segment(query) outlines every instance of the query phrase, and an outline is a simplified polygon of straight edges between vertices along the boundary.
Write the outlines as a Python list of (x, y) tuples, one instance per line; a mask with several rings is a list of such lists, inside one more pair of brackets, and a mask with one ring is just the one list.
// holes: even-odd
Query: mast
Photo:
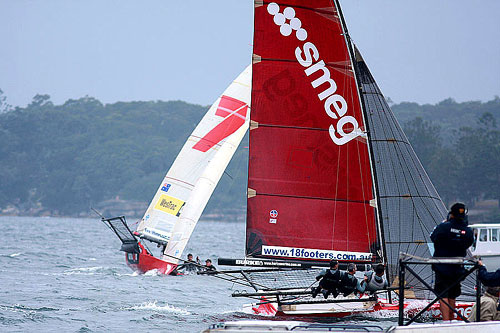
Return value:
[[(362, 110), (363, 122), (366, 130), (368, 149), (370, 160), (370, 165), (373, 185), (373, 189), (376, 205), (375, 209), (377, 213), (376, 217), (382, 255), (382, 260), (384, 264), (387, 263), (386, 247), (382, 220), (381, 203), (379, 197), (379, 193), (376, 169), (374, 166), (375, 161), (374, 158), (373, 149), (371, 141), (371, 135), (368, 120), (366, 114), (366, 107), (364, 101), (361, 97), (363, 93), (361, 86), (357, 78), (357, 60), (351, 43), (351, 39), (347, 28), (339, 1), (335, 0), (335, 4), (337, 8), (346, 41), (348, 47), (357, 88)], [(386, 264), (386, 277), (389, 278), (388, 268)]]
[[(378, 218), (385, 252), (387, 277), (389, 281), (397, 278), (399, 252), (403, 252), (422, 257), (431, 257), (431, 242), (429, 237), (432, 230), (446, 215), (446, 209), (397, 120), (390, 108), (368, 67), (355, 45), (350, 45), (352, 56), (355, 60), (356, 78), (359, 89), (362, 93), (362, 99), (364, 111), (363, 115), (368, 131), (372, 168), (375, 182), (374, 187), (377, 191)], [(420, 298), (426, 298), (430, 297), (419, 281), (415, 279), (406, 282), (413, 287), (416, 296)], [(418, 275), (431, 277), (433, 273), (430, 267), (420, 267)]]

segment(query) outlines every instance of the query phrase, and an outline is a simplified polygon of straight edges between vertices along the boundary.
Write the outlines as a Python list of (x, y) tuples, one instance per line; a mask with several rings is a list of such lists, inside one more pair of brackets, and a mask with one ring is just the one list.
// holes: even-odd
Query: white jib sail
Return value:
[(187, 140), (157, 191), (137, 229), (140, 235), (144, 238), (163, 243), (168, 243), (162, 259), (174, 263), (178, 263), (173, 257), (179, 257), (187, 243), (211, 195), (248, 128), (249, 122), (251, 86), (251, 66), (248, 66), (231, 84), (210, 108)]

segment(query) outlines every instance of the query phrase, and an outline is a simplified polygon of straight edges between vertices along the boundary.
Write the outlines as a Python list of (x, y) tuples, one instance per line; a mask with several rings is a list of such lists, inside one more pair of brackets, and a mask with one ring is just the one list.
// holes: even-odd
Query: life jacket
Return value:
[(348, 273), (344, 273), (341, 279), (339, 289), (345, 296), (355, 291), (358, 283), (357, 278), (352, 275)]
[(372, 292), (383, 289), (385, 288), (387, 284), (384, 278), (378, 276), (372, 271), (367, 274), (368, 279), (365, 291), (372, 291)]
[(183, 268), (184, 267), (186, 272), (193, 272), (198, 271), (198, 267), (196, 266), (194, 262), (188, 261), (184, 264)]
[(322, 288), (331, 290), (337, 288), (341, 285), (342, 273), (344, 273), (339, 270), (338, 269), (332, 272), (332, 270), (328, 269), (322, 279), (320, 283), (320, 285)]

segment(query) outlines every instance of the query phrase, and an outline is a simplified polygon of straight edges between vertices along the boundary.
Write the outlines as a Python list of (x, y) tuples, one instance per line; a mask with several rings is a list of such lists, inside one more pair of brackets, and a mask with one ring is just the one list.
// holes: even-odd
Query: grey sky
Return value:
[[(183, 100), (194, 103), (211, 104), (239, 72), (250, 62), (253, 27), (253, 0), (201, 0), (115, 1), (93, 0), (80, 1), (58, 0), (33, 1), (21, 0), (0, 0), (0, 87), (12, 105), (26, 105), (36, 93), (49, 94), (54, 102), (59, 104), (70, 98), (79, 98), (86, 95), (93, 96), (106, 103), (135, 100)], [(477, 100), (489, 100), (500, 93), (500, 0), (340, 0), (350, 32), (385, 95), (391, 97), (395, 102), (414, 101), (421, 103), (435, 103), (451, 96), (458, 101)]]

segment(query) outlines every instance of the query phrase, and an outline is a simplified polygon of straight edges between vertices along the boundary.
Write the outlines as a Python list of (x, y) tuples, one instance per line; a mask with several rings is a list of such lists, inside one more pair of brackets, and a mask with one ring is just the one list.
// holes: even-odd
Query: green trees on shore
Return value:
[(118, 196), (127, 200), (149, 201), (156, 188), (186, 139), (186, 134), (192, 131), (205, 111), (205, 107), (179, 102), (141, 102), (119, 103), (104, 105), (94, 98), (85, 97), (77, 100), (69, 100), (62, 105), (54, 105), (46, 98), (35, 97), (32, 103), (25, 108), (19, 108), (0, 115), (0, 208), (11, 204), (18, 205), (22, 211), (37, 205), (60, 214), (71, 215), (90, 210), (90, 206), (104, 200)]
[[(194, 105), (179, 101), (121, 102), (105, 105), (91, 97), (69, 100), (61, 105), (53, 105), (48, 95), (37, 95), (26, 108), (8, 106), (0, 89), (0, 211), (9, 206), (15, 206), (22, 212), (33, 210), (73, 216), (88, 211), (90, 206), (117, 196), (122, 199), (148, 202), (188, 136), (207, 110), (205, 106)], [(395, 104), (392, 108), (441, 196), (448, 202), (459, 199), (470, 203), (485, 198), (500, 199), (500, 129), (497, 124), (500, 120), (500, 97), (486, 103), (476, 102), (457, 103), (452, 100), (446, 100), (435, 105), (419, 105), (415, 103)], [(245, 201), (248, 139), (245, 138), (221, 180), (207, 209), (244, 207)]]
[[(497, 96), (493, 101), (485, 103), (470, 102), (464, 103), (451, 103), (447, 101), (448, 108), (446, 112), (450, 118), (450, 122), (438, 115), (443, 102), (436, 105), (436, 111), (429, 106), (421, 106), (420, 110), (416, 110), (417, 117), (404, 123), (403, 128), (417, 154), (443, 200), (448, 203), (452, 201), (461, 200), (473, 205), (476, 201), (484, 199), (500, 199), (500, 129), (497, 124), (500, 117), (500, 100)], [(402, 105), (398, 105), (393, 108), (398, 111)], [(425, 108), (429, 109), (422, 112)]]

